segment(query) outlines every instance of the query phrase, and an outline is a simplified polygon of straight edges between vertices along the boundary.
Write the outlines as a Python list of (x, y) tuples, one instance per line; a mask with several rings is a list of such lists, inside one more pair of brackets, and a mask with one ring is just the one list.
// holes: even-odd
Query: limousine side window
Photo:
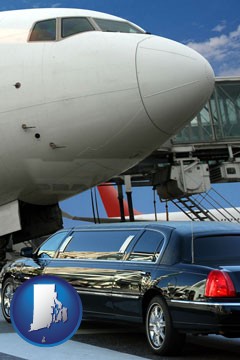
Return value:
[(199, 237), (194, 240), (194, 262), (198, 264), (217, 264), (238, 265), (239, 263), (240, 235), (219, 235), (217, 236)]
[(163, 246), (164, 242), (164, 235), (161, 233), (157, 231), (148, 230), (144, 232), (135, 245), (127, 260), (130, 261), (145, 261), (154, 262), (156, 261)]
[(128, 243), (135, 235), (138, 231), (116, 231), (78, 231), (74, 233), (70, 241), (63, 252), (58, 255), (62, 258), (85, 259), (112, 260), (121, 260), (124, 254), (122, 250), (124, 248), (124, 244)]
[(60, 246), (62, 242), (66, 236), (68, 232), (64, 231), (64, 232), (57, 233), (52, 236), (41, 245), (37, 252), (37, 256), (42, 258), (43, 257), (47, 256), (48, 257), (54, 257), (55, 252), (56, 253)]

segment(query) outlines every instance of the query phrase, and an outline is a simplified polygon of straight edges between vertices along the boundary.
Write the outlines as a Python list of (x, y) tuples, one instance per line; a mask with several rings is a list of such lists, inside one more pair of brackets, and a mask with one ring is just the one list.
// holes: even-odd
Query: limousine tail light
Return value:
[(235, 297), (236, 295), (236, 291), (232, 281), (228, 273), (218, 270), (213, 270), (208, 274), (205, 290), (205, 296), (208, 297)]

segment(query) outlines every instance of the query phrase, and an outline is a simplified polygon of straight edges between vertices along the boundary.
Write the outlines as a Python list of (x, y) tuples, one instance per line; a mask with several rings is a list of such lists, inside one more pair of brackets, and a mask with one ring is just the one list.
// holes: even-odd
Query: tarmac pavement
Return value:
[[(68, 341), (60, 345), (52, 347), (40, 347), (32, 345), (22, 339), (14, 330), (11, 324), (7, 323), (4, 319), (0, 309), (0, 360), (41, 360), (45, 359), (58, 360), (72, 360), (76, 359), (81, 360), (139, 360), (143, 358), (112, 350), (105, 348), (87, 344), (77, 341)], [(78, 334), (92, 335), (98, 333), (102, 334), (105, 333), (114, 332), (114, 329), (104, 329), (104, 327), (95, 329), (88, 328), (84, 330), (79, 329), (77, 333)]]
[(0, 309), (0, 360), (42, 360), (46, 359), (57, 360), (121, 360), (144, 360), (142, 359), (163, 360), (187, 360), (239, 360), (240, 356), (240, 339), (227, 339), (220, 336), (187, 336), (187, 342), (182, 352), (179, 356), (173, 357), (161, 357), (152, 353), (148, 346), (145, 334), (142, 329), (114, 324), (90, 323), (82, 323), (80, 328), (70, 341), (58, 346), (44, 348), (32, 345), (24, 341), (14, 330), (11, 324), (6, 323)]

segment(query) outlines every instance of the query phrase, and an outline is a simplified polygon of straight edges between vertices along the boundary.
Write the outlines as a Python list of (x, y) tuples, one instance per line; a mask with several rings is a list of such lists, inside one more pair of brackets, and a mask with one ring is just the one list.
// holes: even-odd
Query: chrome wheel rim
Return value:
[(165, 339), (166, 333), (166, 328), (165, 317), (162, 309), (160, 305), (158, 304), (154, 304), (151, 309), (149, 313), (148, 329), (149, 337), (151, 342), (155, 348), (160, 348), (162, 345)]
[(10, 309), (11, 303), (14, 293), (14, 288), (12, 284), (8, 284), (5, 288), (4, 290), (3, 299), (3, 309), (6, 316), (10, 318)]

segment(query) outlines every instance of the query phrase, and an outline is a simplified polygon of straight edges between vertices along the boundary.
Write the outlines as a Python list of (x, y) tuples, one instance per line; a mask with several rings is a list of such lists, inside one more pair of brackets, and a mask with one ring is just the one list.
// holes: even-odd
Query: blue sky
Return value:
[(0, 0), (0, 10), (8, 10), (26, 8), (51, 7), (73, 7), (88, 9), (110, 13), (125, 18), (138, 24), (151, 33), (170, 38), (189, 45), (196, 49), (209, 60), (215, 71), (216, 75), (240, 75), (240, 20), (239, 16), (240, 10), (240, 4), (239, 0), (161, 0), (40, 0)]
[[(33, 0), (1, 0), (0, 5), (0, 11), (28, 8), (49, 7), (67, 7), (88, 9), (105, 12), (125, 18), (136, 23), (151, 33), (172, 39), (191, 46), (205, 56), (211, 64), (217, 76), (240, 76), (240, 0), (234, 0), (143, 0)], [(87, 216), (91, 215), (90, 197), (90, 193), (86, 192), (62, 203), (62, 208), (76, 215)], [(152, 197), (151, 189), (134, 189), (133, 194), (134, 200), (134, 204), (141, 212), (153, 212)], [(240, 205), (239, 184), (226, 184), (217, 186), (217, 190), (220, 191), (236, 206)], [(100, 213), (103, 217), (105, 214), (99, 200)], [(163, 211), (163, 205), (158, 203), (158, 211)], [(71, 227), (71, 222), (67, 221), (66, 224)]]

